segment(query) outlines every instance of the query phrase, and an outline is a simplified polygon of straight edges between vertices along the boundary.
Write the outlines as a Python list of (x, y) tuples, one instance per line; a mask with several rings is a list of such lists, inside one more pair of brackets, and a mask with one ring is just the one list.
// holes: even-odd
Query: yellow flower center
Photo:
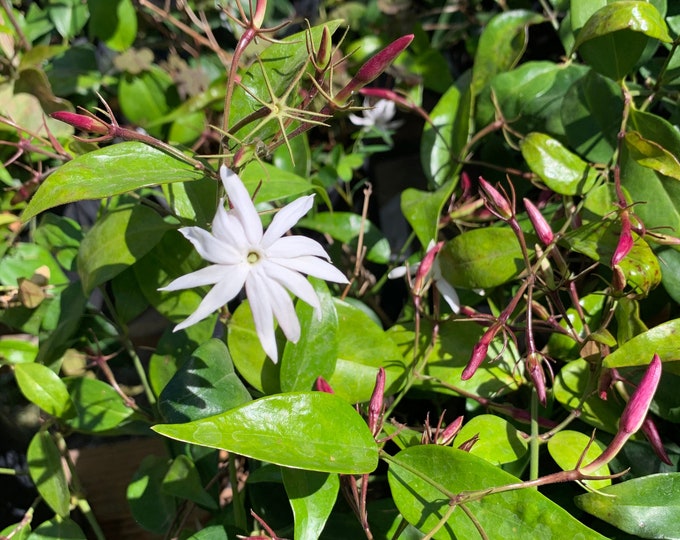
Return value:
[(247, 258), (247, 262), (250, 264), (254, 264), (258, 262), (260, 258), (260, 254), (256, 251), (252, 251), (248, 253)]

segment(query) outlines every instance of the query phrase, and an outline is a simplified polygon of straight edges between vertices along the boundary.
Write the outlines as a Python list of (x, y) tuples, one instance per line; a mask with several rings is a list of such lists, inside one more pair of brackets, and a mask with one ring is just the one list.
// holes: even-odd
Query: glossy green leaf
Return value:
[(63, 467), (61, 455), (51, 435), (46, 431), (41, 430), (34, 435), (28, 447), (27, 454), (27, 461), (29, 473), (40, 495), (51, 509), (62, 518), (68, 516), (70, 511), (70, 496), (67, 479)]
[(463, 93), (455, 86), (451, 86), (444, 94), (429, 114), (432, 121), (425, 124), (420, 143), (420, 156), (423, 169), (431, 185), (440, 186), (452, 180), (456, 183), (455, 175), (459, 165), (456, 161), (468, 139), (471, 98), (470, 91)]
[(513, 10), (502, 12), (491, 19), (485, 27), (478, 44), (473, 65), (472, 89), (475, 96), (498, 73), (511, 69), (518, 63), (525, 51), (528, 41), (528, 29), (530, 25), (544, 22), (544, 17), (538, 13), (526, 10)]
[(210, 339), (197, 348), (190, 357), (177, 371), (161, 392), (158, 403), (159, 410), (166, 421), (176, 423), (190, 421), (215, 415), (250, 401), (251, 397), (244, 385), (235, 373), (229, 352), (223, 341), (216, 339)]
[[(484, 491), (491, 487), (517, 483), (518, 479), (476, 456), (453, 448), (434, 445), (427, 445), (408, 448), (398, 453), (389, 463), (388, 479), (393, 498), (403, 516), (412, 524), (425, 533), (432, 531), (450, 509), (449, 498), (428, 482), (427, 477), (446, 489), (452, 494), (480, 491), (480, 499), (465, 502), (466, 508), (475, 518), (488, 538), (526, 538), (559, 539), (567, 538), (600, 539), (605, 538), (582, 524), (563, 509), (535, 490), (523, 489), (509, 491), (484, 496)], [(439, 539), (452, 539), (463, 540), (479, 538), (479, 532), (472, 520), (457, 506), (435, 536)]]
[(111, 279), (136, 262), (150, 251), (172, 227), (164, 221), (158, 213), (146, 206), (136, 205), (119, 208), (105, 214), (88, 232), (82, 241), (78, 255), (78, 268), (84, 290), (88, 295), (93, 289)]
[(20, 278), (30, 279), (37, 269), (42, 266), (47, 266), (49, 269), (49, 284), (58, 285), (68, 283), (68, 279), (53, 257), (48, 250), (38, 244), (24, 243), (16, 243), (7, 253), (3, 258), (0, 267), (0, 282), (6, 285), (15, 286)]
[(30, 524), (25, 524), (20, 522), (9, 525), (0, 531), (0, 537), (2, 536), (12, 538), (12, 540), (27, 540), (31, 533), (31, 529)]
[(133, 415), (135, 411), (126, 405), (120, 395), (108, 384), (100, 380), (81, 377), (63, 378), (76, 410), (76, 415), (68, 421), (69, 426), (75, 430), (88, 433), (99, 433), (114, 429)]
[(56, 417), (66, 419), (71, 417), (75, 414), (74, 406), (64, 382), (50, 369), (44, 365), (36, 363), (23, 363), (14, 365), (14, 371), (17, 383), (22, 393), (27, 399), (41, 408), (48, 414)]
[(218, 415), (184, 424), (160, 424), (152, 428), (161, 435), (191, 443), (221, 449), (283, 466), (323, 472), (334, 472), (346, 474), (361, 474), (373, 472), (378, 463), (377, 446), (363, 419), (347, 402), (337, 396), (321, 392), (299, 392), (264, 397)]
[(340, 483), (338, 475), (297, 469), (284, 468), (281, 471), (285, 488), (293, 510), (295, 527), (293, 536), (297, 540), (315, 540), (319, 538), (334, 506), (339, 491)]
[(435, 192), (427, 192), (412, 188), (405, 189), (401, 195), (401, 209), (404, 216), (412, 227), (422, 246), (427, 246), (431, 240), (436, 239), (440, 215), (444, 206), (449, 199), (457, 183), (452, 180), (442, 185)]
[[(597, 382), (593, 378), (589, 365), (585, 360), (580, 359), (570, 362), (563, 367), (556, 376), (553, 391), (554, 398), (569, 410), (581, 409), (579, 419), (599, 429), (612, 433), (616, 432), (619, 419), (623, 411), (624, 403), (613, 399), (602, 400), (595, 391)], [(586, 393), (590, 396), (581, 405), (581, 399)]]
[[(28, 536), (28, 540), (86, 540), (87, 537), (76, 522), (67, 517), (63, 518), (57, 516), (42, 523)], [(17, 537), (11, 537), (15, 540)]]
[(605, 367), (616, 368), (631, 366), (648, 366), (654, 354), (658, 354), (666, 369), (680, 376), (680, 364), (676, 362), (680, 360), (680, 319), (673, 319), (652, 328), (647, 331), (636, 336), (605, 357), (604, 362)]
[(363, 229), (363, 245), (367, 248), (366, 257), (369, 261), (384, 264), (389, 262), (391, 251), (389, 243), (378, 227), (368, 220), (363, 221), (360, 215), (354, 213), (334, 211), (336, 212), (319, 212), (313, 216), (304, 218), (298, 222), (298, 226), (326, 234), (340, 241), (349, 245), (351, 249), (356, 250), (359, 235)]
[(224, 527), (220, 525), (211, 525), (202, 529), (198, 532), (190, 536), (185, 540), (229, 540), (226, 532)]
[(479, 438), (470, 450), (471, 454), (478, 456), (495, 465), (502, 465), (516, 461), (526, 454), (529, 442), (520, 435), (519, 431), (503, 418), (489, 414), (483, 414), (474, 417), (464, 424), (456, 437), (455, 446), (476, 436)]
[[(416, 379), (413, 386), (423, 391), (452, 395), (461, 395), (462, 391), (490, 397), (496, 397), (517, 388), (518, 382), (514, 375), (519, 357), (515, 348), (512, 344), (503, 345), (501, 340), (492, 342), (486, 361), (482, 364), (473, 377), (468, 380), (461, 380), (461, 375), (470, 359), (474, 345), (478, 342), (484, 328), (471, 321), (440, 322), (437, 338), (432, 342), (432, 328), (429, 322), (421, 321), (420, 340), (417, 357), (412, 361), (421, 362), (424, 355), (428, 354), (428, 360), (423, 369), (423, 378)], [(405, 359), (412, 359), (414, 354), (415, 332), (412, 324), (394, 326), (386, 333), (400, 349)], [(496, 356), (500, 357), (492, 362)]]
[(670, 296), (676, 303), (680, 303), (680, 251), (670, 248), (659, 251), (658, 256), (661, 263), (660, 265), (662, 272), (662, 284)]
[[(565, 430), (555, 433), (548, 441), (548, 452), (563, 471), (572, 470), (579, 466), (587, 465), (599, 457), (605, 448), (603, 444), (580, 432), (569, 430)], [(610, 478), (601, 480), (583, 480), (584, 484), (594, 489), (599, 489), (612, 484)], [(609, 466), (605, 464), (589, 474), (595, 476), (606, 476), (610, 474)]]
[(311, 390), (317, 377), (321, 376), (328, 380), (334, 372), (338, 353), (339, 336), (338, 331), (338, 315), (331, 295), (326, 284), (321, 280), (310, 278), (321, 303), (320, 318), (316, 314), (315, 309), (302, 301), (298, 301), (296, 305), (296, 311), (302, 330), (300, 338), (297, 343), (290, 342), (286, 344), (281, 360), (280, 381), (282, 392)]
[(678, 158), (660, 144), (645, 138), (638, 131), (628, 131), (625, 136), (625, 142), (628, 146), (631, 158), (644, 167), (650, 168), (666, 176), (680, 180), (680, 162)]
[(163, 480), (171, 467), (168, 458), (150, 455), (144, 458), (132, 478), (127, 488), (127, 498), (133, 518), (144, 528), (157, 534), (163, 534), (171, 524), (175, 517), (176, 501), (174, 497), (166, 494), (163, 490)]
[(190, 500), (202, 506), (212, 510), (216, 510), (218, 506), (214, 498), (209, 495), (203, 487), (199, 473), (191, 459), (185, 455), (179, 455), (172, 462), (163, 480), (161, 489), (163, 493), (182, 499)]
[(582, 195), (588, 192), (593, 186), (597, 179), (597, 172), (579, 157), (571, 152), (557, 140), (543, 133), (534, 132), (527, 135), (520, 143), (522, 155), (533, 172), (553, 191), (562, 195)]
[(34, 242), (50, 252), (63, 268), (67, 270), (75, 270), (75, 260), (81, 240), (82, 242), (83, 234), (80, 225), (74, 220), (49, 213), (45, 214), (34, 234)]
[[(567, 361), (578, 359), (581, 345), (573, 338), (562, 333), (555, 332), (550, 335), (548, 341), (549, 355), (553, 358)], [(606, 297), (600, 294), (591, 294), (579, 297), (580, 310), (584, 315), (588, 328), (597, 328), (600, 323)], [(564, 328), (571, 327), (582, 340), (587, 337), (583, 321), (574, 307), (567, 309), (567, 317), (569, 323), (565, 320), (560, 321), (560, 325)]]
[(516, 237), (509, 227), (501, 228), (484, 228), (470, 230), (454, 238), (446, 243), (440, 253), (440, 264), (443, 277), (453, 286), (471, 289), (484, 289), (491, 288), (501, 285), (518, 275), (524, 266), (521, 249)]
[(680, 473), (665, 473), (636, 478), (604, 488), (596, 492), (584, 494), (576, 498), (576, 504), (589, 513), (616, 526), (620, 529), (641, 538), (680, 538), (678, 527), (680, 520)]
[(79, 0), (62, 0), (58, 2), (51, 2), (47, 10), (50, 18), (61, 36), (67, 39), (75, 37), (85, 25), (89, 17), (88, 6)]
[(611, 159), (617, 144), (617, 135), (620, 127), (623, 110), (623, 99), (621, 88), (611, 80), (598, 74), (594, 71), (589, 71), (585, 76), (575, 81), (567, 91), (560, 109), (561, 120), (565, 130), (568, 146), (574, 150), (585, 159), (590, 162), (605, 163)]
[(192, 221), (201, 226), (211, 223), (215, 214), (218, 197), (218, 188), (222, 184), (209, 177), (205, 177), (196, 181), (167, 184), (162, 186), (164, 195), (169, 204), (177, 215), (188, 220)]
[(24, 340), (7, 338), (0, 340), (0, 363), (7, 363), (11, 364), (22, 363), (29, 363), (34, 362), (38, 353), (38, 347), (37, 343)]
[(116, 51), (123, 51), (132, 45), (136, 37), (137, 31), (137, 18), (135, 8), (131, 0), (87, 0), (90, 13), (89, 30), (91, 35), (95, 36), (105, 42), (108, 47)]
[(121, 77), (118, 89), (118, 94), (121, 110), (130, 121), (146, 129), (154, 136), (161, 136), (162, 131), (155, 121), (163, 117), (173, 108), (179, 104), (179, 97), (173, 81), (170, 75), (157, 66), (153, 65), (149, 69), (137, 74), (126, 73)]
[(204, 176), (202, 172), (188, 164), (178, 160), (161, 151), (138, 142), (123, 142), (82, 155), (61, 166), (47, 178), (30, 201), (22, 216), (24, 222), (45, 210), (64, 204), (81, 200), (106, 198), (145, 187), (175, 182), (196, 180)]
[(313, 188), (312, 184), (306, 179), (288, 171), (280, 169), (268, 163), (253, 161), (247, 165), (239, 175), (248, 190), (252, 194), (257, 192), (255, 203), (274, 201), (309, 193)]

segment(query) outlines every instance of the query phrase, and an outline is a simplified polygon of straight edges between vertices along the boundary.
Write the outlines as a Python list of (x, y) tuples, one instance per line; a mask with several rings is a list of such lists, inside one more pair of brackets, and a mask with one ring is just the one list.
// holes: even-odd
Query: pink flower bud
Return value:
[(380, 421), (379, 421), (383, 411), (383, 403), (385, 387), (385, 371), (383, 367), (380, 367), (376, 376), (376, 383), (368, 407), (368, 426), (374, 436), (377, 436), (381, 428)]
[(491, 342), (499, 330), (498, 326), (494, 325), (485, 332), (478, 343), (474, 347), (471, 357), (461, 375), (461, 380), (467, 380), (471, 378), (481, 364), (485, 359)]
[(621, 222), (622, 226), (620, 238), (615, 251), (612, 257), (611, 262), (612, 266), (618, 265), (632, 249), (634, 241), (632, 235), (630, 218), (627, 211), (621, 212)]
[(319, 376), (316, 380), (314, 386), (316, 391), (324, 392), (326, 393), (333, 394), (334, 392), (330, 385), (323, 377)]
[(315, 58), (314, 60), (316, 69), (323, 72), (330, 64), (332, 56), (332, 41), (331, 34), (327, 26), (324, 26), (321, 35), (319, 47), (315, 54)]
[(420, 296), (424, 288), (427, 277), (431, 274), (437, 255), (445, 243), (441, 241), (434, 245), (431, 249), (429, 249), (418, 267), (414, 282), (413, 291), (416, 296)]
[(336, 104), (342, 104), (361, 88), (374, 80), (386, 70), (392, 63), (408, 46), (414, 38), (414, 34), (410, 34), (397, 39), (365, 62), (356, 74), (345, 87), (336, 94), (335, 98)]
[(257, 0), (256, 5), (255, 11), (252, 15), (252, 27), (256, 29), (260, 29), (263, 23), (267, 5), (267, 0)]
[(464, 418), (463, 416), (459, 416), (440, 433), (436, 440), (436, 444), (444, 446), (451, 444), (456, 436), (460, 430), (462, 426)]
[(546, 406), (547, 401), (547, 397), (545, 375), (541, 363), (542, 358), (540, 354), (536, 352), (534, 352), (527, 355), (526, 364), (527, 369), (537, 394), (539, 402), (542, 406)]
[(665, 449), (657, 429), (655, 422), (648, 415), (642, 425), (641, 429), (651, 446), (657, 456), (663, 462), (668, 465), (673, 465)]
[(509, 201), (506, 196), (502, 195), (499, 191), (481, 177), (479, 179), (480, 187), (488, 209), (502, 219), (510, 220), (513, 216), (513, 212)]
[(528, 199), (524, 198), (523, 200), (527, 213), (540, 241), (547, 246), (553, 241), (554, 235), (550, 226), (544, 217), (535, 205)]
[(658, 354), (654, 354), (653, 358), (637, 387), (625, 407), (620, 420), (619, 426), (619, 430), (630, 436), (639, 430), (645, 419), (650, 405), (659, 382), (662, 371), (662, 364)]
[(70, 112), (68, 111), (58, 111), (50, 114), (50, 116), (55, 119), (68, 124), (81, 130), (92, 132), (102, 135), (106, 135), (110, 133), (109, 126), (102, 121), (93, 117)]

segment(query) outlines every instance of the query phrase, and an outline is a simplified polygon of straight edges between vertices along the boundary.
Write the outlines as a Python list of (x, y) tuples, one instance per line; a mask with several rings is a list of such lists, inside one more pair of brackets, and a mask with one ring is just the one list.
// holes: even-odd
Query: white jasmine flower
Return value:
[[(442, 275), (438, 256), (437, 252), (432, 261), (431, 266), (427, 273), (423, 278), (422, 282), (426, 282), (431, 279), (440, 293), (451, 309), (456, 314), (460, 312), (460, 301), (457, 293), (453, 286), (444, 279)], [(419, 262), (409, 266), (400, 266), (395, 268), (388, 273), (388, 279), (395, 279), (400, 278), (408, 274), (409, 282), (409, 286), (413, 288), (410, 277), (411, 274), (416, 274), (422, 262)], [(427, 253), (436, 248), (434, 241), (431, 241), (428, 246)]]
[(283, 236), (303, 216), (311, 209), (314, 195), (299, 198), (278, 211), (267, 230), (263, 231), (262, 223), (246, 189), (239, 177), (225, 166), (221, 166), (220, 175), (233, 209), (226, 211), (221, 200), (212, 225), (212, 233), (198, 227), (186, 227), (178, 229), (193, 245), (203, 258), (213, 264), (178, 278), (160, 290), (172, 291), (214, 284), (194, 313), (173, 329), (178, 331), (200, 321), (235, 297), (244, 286), (252, 311), (256, 331), (265, 352), (275, 363), (278, 359), (273, 318), (277, 320), (287, 339), (296, 343), (302, 333), (289, 291), (313, 307), (320, 317), (320, 301), (312, 286), (301, 273), (339, 283), (347, 283), (346, 277), (328, 261), (329, 257), (318, 242), (303, 236)]
[(357, 126), (361, 126), (367, 129), (375, 128), (382, 131), (391, 130), (396, 129), (401, 126), (403, 122), (399, 120), (394, 121), (392, 120), (396, 112), (396, 107), (394, 102), (386, 99), (380, 99), (371, 107), (370, 102), (366, 97), (362, 106), (366, 107), (362, 112), (363, 116), (352, 114), (349, 115), (350, 122)]

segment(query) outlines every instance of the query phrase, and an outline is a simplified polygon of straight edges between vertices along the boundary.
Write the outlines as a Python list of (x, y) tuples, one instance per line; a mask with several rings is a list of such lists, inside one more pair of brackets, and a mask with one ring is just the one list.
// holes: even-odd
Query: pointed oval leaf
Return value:
[(451, 195), (457, 183), (455, 180), (450, 180), (433, 192), (428, 192), (412, 188), (408, 188), (402, 192), (400, 205), (403, 214), (413, 229), (422, 246), (426, 246), (436, 238), (440, 215), (444, 205)]
[(562, 195), (584, 195), (592, 188), (597, 179), (597, 173), (586, 162), (563, 146), (558, 140), (543, 133), (534, 132), (527, 135), (520, 144), (522, 155), (533, 172), (553, 191)]
[[(77, 523), (69, 518), (60, 518), (56, 517), (42, 523), (28, 536), (28, 540), (85, 540), (88, 538)], [(11, 537), (14, 539), (17, 537)]]
[(604, 358), (604, 367), (615, 368), (630, 366), (647, 366), (650, 362), (654, 353), (658, 354), (666, 369), (676, 374), (680, 374), (680, 324), (680, 319), (673, 319), (650, 329), (632, 338), (612, 353)]
[(501, 228), (487, 228), (470, 230), (454, 238), (445, 244), (440, 253), (440, 264), (443, 277), (453, 286), (474, 289), (487, 289), (503, 284), (519, 274), (524, 266), (521, 249), (516, 237), (509, 227)]
[(65, 419), (72, 417), (75, 413), (74, 405), (63, 381), (54, 372), (44, 365), (36, 363), (22, 363), (14, 366), (15, 375), (19, 388), (26, 398), (52, 416)]
[(100, 433), (114, 429), (134, 414), (134, 410), (126, 405), (120, 395), (108, 384), (100, 380), (81, 377), (63, 378), (78, 413), (68, 421), (69, 426), (78, 431), (90, 433)]
[(163, 481), (171, 465), (167, 458), (154, 455), (149, 455), (145, 457), (128, 485), (126, 495), (132, 515), (139, 525), (157, 534), (164, 534), (172, 523), (176, 513), (176, 499), (163, 491)]
[(210, 496), (204, 488), (198, 471), (192, 460), (187, 455), (179, 455), (174, 459), (167, 472), (162, 482), (161, 488), (163, 493), (182, 499), (190, 500), (211, 510), (217, 510), (218, 506), (214, 498)]
[[(604, 447), (600, 442), (582, 433), (569, 430), (564, 430), (557, 433), (550, 438), (548, 442), (548, 451), (552, 457), (562, 470), (573, 470), (579, 465), (586, 465), (594, 460), (602, 454)], [(612, 484), (610, 479), (604, 479), (602, 480), (583, 480), (584, 484), (594, 489), (598, 489)], [(606, 476), (610, 474), (609, 466), (605, 464), (591, 473), (594, 476)]]
[[(389, 462), (388, 481), (396, 504), (405, 519), (425, 533), (430, 532), (450, 509), (449, 498), (427, 481), (427, 477), (453, 494), (476, 491), (483, 491), (491, 487), (519, 483), (518, 479), (476, 456), (453, 448), (434, 445), (409, 447), (400, 452)], [(468, 511), (473, 515), (488, 537), (493, 539), (510, 538), (524, 538), (561, 539), (565, 538), (600, 539), (605, 538), (578, 521), (565, 510), (534, 489), (521, 489), (483, 496), (479, 499), (465, 502)], [(479, 532), (472, 520), (457, 506), (437, 535), (439, 539), (468, 539), (479, 538)]]
[(298, 540), (317, 540), (320, 536), (335, 504), (339, 490), (340, 482), (337, 474), (332, 474), (283, 467), (281, 471), (284, 484), (294, 515), (294, 538)]
[(209, 417), (245, 403), (251, 400), (251, 396), (235, 372), (228, 349), (222, 340), (210, 339), (197, 348), (190, 357), (177, 371), (161, 392), (158, 404), (160, 412), (168, 422), (179, 423)]
[(640, 538), (679, 538), (678, 527), (680, 520), (680, 473), (666, 473), (645, 476), (603, 488), (599, 491), (578, 496), (575, 501), (578, 506), (589, 513), (623, 530)]
[(366, 424), (353, 407), (337, 396), (321, 392), (301, 392), (268, 396), (218, 415), (184, 424), (164, 424), (153, 426), (154, 430), (162, 435), (194, 444), (221, 449), (272, 463), (294, 468), (348, 474), (363, 474), (372, 472), (377, 467), (378, 457), (377, 446)]
[(680, 161), (670, 151), (660, 144), (644, 137), (637, 131), (628, 131), (625, 136), (625, 142), (628, 147), (631, 158), (644, 167), (650, 168), (666, 176), (680, 180)]
[(39, 493), (50, 508), (57, 514), (62, 517), (68, 516), (70, 511), (70, 496), (67, 479), (62, 464), (61, 455), (51, 435), (47, 432), (42, 430), (35, 434), (30, 443), (27, 452), (27, 462), (30, 475)]
[(106, 214), (86, 234), (81, 244), (78, 255), (78, 270), (82, 281), (83, 289), (87, 295), (96, 287), (111, 279), (136, 262), (153, 249), (167, 231), (172, 228), (154, 210), (142, 205), (120, 208)]
[(151, 186), (176, 182), (196, 180), (203, 177), (203, 173), (192, 166), (159, 150), (138, 142), (123, 142), (82, 155), (63, 165), (48, 177), (30, 201), (22, 216), (22, 220), (25, 221), (48, 209), (71, 202), (90, 199), (100, 199)]
[(504, 419), (498, 416), (487, 414), (482, 414), (471, 419), (463, 426), (456, 437), (454, 446), (477, 436), (477, 440), (470, 450), (471, 454), (478, 456), (495, 465), (507, 464), (520, 459), (526, 454), (528, 447), (527, 440), (522, 437), (517, 429)]

